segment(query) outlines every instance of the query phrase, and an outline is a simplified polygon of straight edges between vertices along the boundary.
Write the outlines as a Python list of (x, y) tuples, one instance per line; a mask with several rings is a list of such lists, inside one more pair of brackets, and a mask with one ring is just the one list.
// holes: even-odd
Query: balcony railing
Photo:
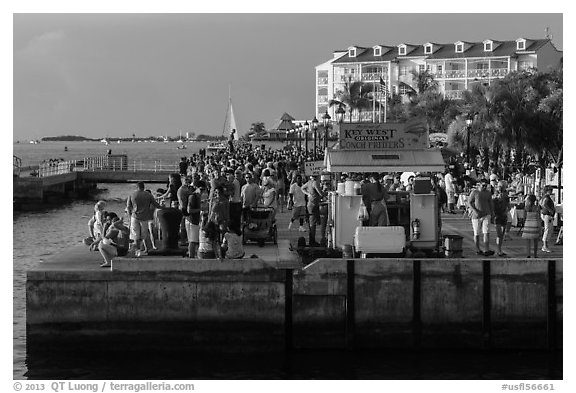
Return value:
[(445, 98), (448, 99), (462, 99), (464, 91), (462, 90), (448, 90), (446, 91), (445, 92)]
[(491, 72), (491, 77), (502, 77), (506, 76), (509, 72), (510, 71), (506, 68), (493, 68), (489, 71)]
[(388, 71), (386, 70), (385, 70), (381, 72), (374, 72), (362, 73), (361, 75), (362, 77), (362, 81), (379, 81), (381, 77), (384, 80), (386, 80)]
[[(467, 74), (468, 78), (497, 78), (506, 76), (510, 71), (506, 68), (494, 68), (490, 69), (468, 69)], [(430, 74), (436, 79), (444, 79), (465, 78), (466, 74), (465, 70), (448, 70), (441, 72), (434, 72)]]
[(444, 73), (444, 78), (465, 78), (466, 76), (466, 74), (464, 70), (446, 70)]

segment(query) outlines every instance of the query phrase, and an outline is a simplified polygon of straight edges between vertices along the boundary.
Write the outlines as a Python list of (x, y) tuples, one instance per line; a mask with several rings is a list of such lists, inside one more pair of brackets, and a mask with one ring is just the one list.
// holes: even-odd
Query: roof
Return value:
[[(526, 39), (531, 43), (525, 50), (517, 51), (516, 40), (512, 41), (502, 41), (492, 40), (496, 46), (492, 52), (485, 52), (483, 42), (465, 42), (471, 45), (469, 49), (462, 53), (456, 53), (454, 46), (455, 42), (439, 44), (433, 42), (435, 49), (441, 47), (432, 54), (424, 54), (424, 47), (428, 42), (421, 45), (416, 45), (414, 50), (408, 51), (406, 55), (398, 55), (397, 46), (384, 45), (383, 48), (393, 48), (381, 56), (374, 56), (373, 52), (373, 48), (363, 48), (357, 47), (358, 51), (357, 56), (351, 58), (347, 53), (333, 62), (333, 64), (344, 63), (357, 63), (374, 62), (393, 61), (399, 58), (420, 57), (424, 57), (428, 59), (444, 59), (461, 58), (484, 57), (503, 57), (514, 56), (518, 53), (535, 52), (550, 41), (550, 39)], [(460, 43), (465, 41), (456, 41)], [(404, 45), (410, 46), (409, 43)]]
[(406, 150), (390, 151), (358, 150), (328, 150), (324, 163), (324, 165), (329, 172), (435, 172), (442, 172), (445, 168), (445, 164), (441, 152), (438, 150), (429, 149), (431, 150)]

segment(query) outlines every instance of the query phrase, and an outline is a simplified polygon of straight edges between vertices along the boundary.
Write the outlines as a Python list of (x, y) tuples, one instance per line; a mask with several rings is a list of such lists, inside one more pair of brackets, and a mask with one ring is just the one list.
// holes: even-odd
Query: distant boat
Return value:
[[(233, 140), (238, 142), (239, 138), (233, 109), (233, 107), (230, 90), (229, 88), (229, 101), (222, 133), (222, 136), (227, 135), (229, 139), (233, 134)], [(227, 149), (227, 144), (224, 142), (212, 142), (207, 146), (206, 150), (208, 153), (213, 152), (223, 151)]]
[(230, 136), (234, 133), (234, 141), (238, 141), (239, 139), (236, 122), (234, 114), (232, 101), (231, 97), (230, 86), (229, 88), (229, 102), (224, 124), (222, 135)]
[(66, 152), (68, 151), (68, 147), (66, 145), (64, 148), (65, 153)]
[(104, 145), (109, 145), (109, 141), (105, 138), (104, 138), (100, 140), (100, 142), (106, 144)]
[(37, 140), (30, 140), (29, 143), (32, 144), (39, 144), (39, 141)]

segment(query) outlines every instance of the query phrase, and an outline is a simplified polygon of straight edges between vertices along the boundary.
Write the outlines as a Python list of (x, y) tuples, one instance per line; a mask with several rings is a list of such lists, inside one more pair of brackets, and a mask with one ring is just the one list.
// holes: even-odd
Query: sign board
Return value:
[(323, 163), (323, 161), (314, 161), (310, 162), (305, 162), (305, 175), (307, 176), (319, 174), (325, 169)]
[(339, 141), (340, 149), (345, 150), (421, 150), (428, 149), (429, 145), (429, 141), (427, 129), (425, 122), (421, 119), (411, 119), (405, 123), (344, 123), (340, 124), (340, 137)]

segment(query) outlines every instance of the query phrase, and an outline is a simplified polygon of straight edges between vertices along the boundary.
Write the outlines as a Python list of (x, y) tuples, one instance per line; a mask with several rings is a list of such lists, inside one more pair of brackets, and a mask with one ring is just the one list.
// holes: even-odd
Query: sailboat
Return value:
[[(226, 135), (230, 138), (232, 135), (235, 142), (239, 140), (236, 123), (234, 115), (233, 107), (230, 90), (229, 88), (229, 102), (222, 133), (222, 136)], [(224, 142), (212, 142), (207, 146), (206, 150), (208, 153), (222, 151), (227, 149), (227, 144)]]

